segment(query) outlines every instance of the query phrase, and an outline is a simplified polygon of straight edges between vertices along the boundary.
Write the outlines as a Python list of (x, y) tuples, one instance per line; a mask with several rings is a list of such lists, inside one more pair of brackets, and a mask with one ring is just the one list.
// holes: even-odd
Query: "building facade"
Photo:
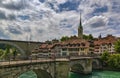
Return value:
[(62, 55), (62, 57), (67, 56), (82, 56), (93, 54), (91, 53), (97, 54), (101, 54), (106, 51), (108, 51), (110, 53), (115, 53), (114, 47), (114, 43), (118, 40), (117, 38), (111, 35), (109, 35), (106, 37), (102, 38), (101, 35), (96, 39), (90, 41), (83, 39), (83, 29), (81, 19), (81, 15), (80, 17), (80, 22), (78, 28), (78, 37), (75, 37), (70, 39), (66, 41), (62, 41), (60, 42), (55, 40), (53, 43), (53, 41), (44, 43), (45, 44), (42, 44), (38, 47), (32, 51), (32, 55), (34, 56), (38, 56), (40, 57), (41, 55), (46, 57), (51, 56), (61, 57)]
[(111, 35), (109, 35), (103, 38), (98, 38), (98, 39), (94, 41), (94, 53), (98, 54), (102, 54), (103, 52), (108, 51), (110, 53), (115, 53), (114, 46), (115, 43), (118, 39), (115, 37)]

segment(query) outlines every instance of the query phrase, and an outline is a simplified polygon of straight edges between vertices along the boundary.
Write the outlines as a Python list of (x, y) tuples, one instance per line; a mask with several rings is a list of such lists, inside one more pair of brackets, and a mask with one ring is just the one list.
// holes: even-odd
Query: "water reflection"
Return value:
[(18, 78), (37, 78), (37, 77), (36, 73), (32, 71), (27, 71), (29, 72), (26, 72), (20, 75)]
[(83, 75), (70, 72), (70, 74), (69, 78), (120, 78), (120, 72), (112, 71), (92, 71), (94, 72), (90, 75)]
[[(71, 72), (70, 71), (69, 78), (120, 78), (120, 72), (112, 71), (92, 71), (94, 72), (90, 75), (83, 75)], [(30, 71), (26, 72), (24, 74), (20, 75), (20, 77), (18, 78), (37, 78), (37, 75), (34, 73), (36, 72)]]

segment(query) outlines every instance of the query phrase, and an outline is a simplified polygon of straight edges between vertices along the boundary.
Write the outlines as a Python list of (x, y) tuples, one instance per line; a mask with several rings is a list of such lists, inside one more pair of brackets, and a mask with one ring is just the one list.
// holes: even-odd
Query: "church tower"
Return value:
[(78, 29), (78, 37), (79, 39), (83, 39), (83, 29), (81, 19), (81, 13), (80, 16), (80, 21)]

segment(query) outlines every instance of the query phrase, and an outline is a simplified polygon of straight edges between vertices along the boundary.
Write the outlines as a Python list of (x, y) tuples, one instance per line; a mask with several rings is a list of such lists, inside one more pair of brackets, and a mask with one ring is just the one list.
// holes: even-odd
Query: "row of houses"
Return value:
[(92, 40), (87, 40), (83, 39), (83, 29), (81, 19), (81, 14), (80, 17), (80, 22), (78, 28), (78, 37), (73, 38), (66, 41), (60, 42), (56, 41), (52, 43), (50, 42), (51, 43), (47, 42), (42, 44), (36, 48), (32, 51), (32, 56), (39, 56), (39, 57), (44, 55), (44, 56), (48, 57), (49, 56), (53, 56), (53, 55), (58, 57), (61, 56), (84, 56), (82, 55), (87, 56), (93, 54), (101, 54), (105, 51), (108, 51), (110, 53), (115, 53), (114, 47), (114, 43), (119, 39), (117, 38), (116, 37), (111, 35), (107, 35), (106, 37), (102, 38), (101, 39), (101, 35), (99, 36), (100, 37)]
[(111, 53), (115, 53), (114, 47), (114, 43), (119, 39), (111, 35), (109, 35), (103, 38), (98, 38), (94, 40), (87, 40), (76, 38), (77, 39), (72, 39), (62, 42), (48, 43), (44, 43), (39, 46), (32, 51), (32, 55), (35, 56), (46, 56), (46, 57), (55, 55), (56, 57), (63, 56), (84, 56), (82, 55), (86, 56), (92, 54), (101, 54), (105, 51), (107, 51)]

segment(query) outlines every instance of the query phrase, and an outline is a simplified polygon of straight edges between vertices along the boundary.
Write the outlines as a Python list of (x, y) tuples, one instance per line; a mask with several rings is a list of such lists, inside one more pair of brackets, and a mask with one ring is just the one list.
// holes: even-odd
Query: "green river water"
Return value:
[[(70, 76), (69, 74), (70, 77), (68, 78), (120, 78), (120, 72), (112, 71), (92, 71), (94, 72), (90, 75), (82, 75), (70, 72)], [(37, 78), (37, 76), (33, 71), (29, 71), (21, 75), (20, 76), (19, 78)]]

